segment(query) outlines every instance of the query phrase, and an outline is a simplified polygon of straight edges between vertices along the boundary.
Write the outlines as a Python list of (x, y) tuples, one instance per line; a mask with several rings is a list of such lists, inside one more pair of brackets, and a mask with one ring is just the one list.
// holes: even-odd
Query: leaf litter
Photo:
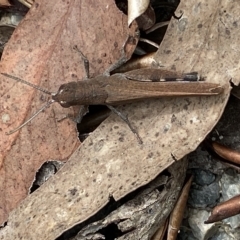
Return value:
[[(127, 126), (116, 116), (112, 115), (100, 125), (98, 129), (74, 152), (70, 159), (60, 171), (38, 190), (28, 197), (14, 210), (10, 214), (7, 225), (1, 232), (5, 239), (12, 239), (16, 236), (25, 236), (29, 239), (34, 239), (40, 236), (44, 239), (54, 239), (67, 229), (87, 219), (104, 206), (111, 195), (116, 201), (139, 187), (151, 181), (162, 171), (176, 160), (193, 151), (211, 130), (217, 122), (221, 115), (228, 99), (230, 90), (229, 80), (239, 84), (239, 65), (237, 44), (240, 34), (237, 27), (239, 23), (239, 4), (235, 2), (221, 1), (215, 0), (210, 3), (206, 1), (193, 3), (189, 1), (181, 2), (178, 9), (184, 13), (180, 20), (172, 19), (164, 39), (154, 59), (170, 69), (184, 72), (197, 71), (206, 77), (206, 81), (218, 83), (225, 86), (225, 93), (220, 96), (188, 98), (171, 98), (126, 105), (118, 108), (127, 115), (137, 129), (144, 142), (143, 146), (139, 145)], [(37, 230), (29, 233), (28, 228)], [(73, 189), (76, 194), (72, 196)]]
[[(151, 239), (156, 230), (166, 219), (169, 215), (178, 198), (179, 193), (183, 185), (188, 164), (187, 157), (179, 161), (176, 162), (169, 167), (166, 172), (162, 172), (159, 176), (144, 187), (135, 197), (128, 201), (99, 221), (95, 221), (82, 228), (72, 240), (83, 239), (104, 239), (104, 234), (101, 234), (105, 228), (114, 223), (122, 233), (117, 237), (113, 236), (118, 240), (145, 239)], [(160, 187), (163, 190), (159, 191)]]

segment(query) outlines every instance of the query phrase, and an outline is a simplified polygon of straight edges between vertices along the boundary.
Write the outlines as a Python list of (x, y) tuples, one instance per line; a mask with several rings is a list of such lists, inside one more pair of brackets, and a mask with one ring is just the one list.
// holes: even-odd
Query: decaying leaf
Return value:
[[(158, 63), (161, 59), (162, 64), (170, 69), (184, 72), (197, 71), (206, 77), (206, 81), (220, 84), (226, 87), (225, 93), (220, 96), (188, 98), (174, 98), (149, 101), (124, 106), (117, 108), (128, 116), (129, 120), (138, 131), (143, 140), (143, 144), (139, 145), (135, 137), (129, 129), (117, 116), (112, 115), (106, 120), (99, 127), (81, 146), (71, 157), (68, 163), (51, 179), (38, 190), (30, 196), (17, 208), (11, 212), (7, 225), (1, 232), (4, 239), (12, 239), (21, 231), (23, 235), (30, 233), (26, 230), (30, 227), (36, 230), (34, 234), (41, 237), (43, 233), (56, 237), (63, 231), (76, 224), (84, 221), (97, 212), (107, 204), (110, 196), (116, 201), (138, 188), (148, 183), (176, 160), (180, 159), (188, 153), (194, 150), (211, 130), (221, 116), (228, 98), (230, 90), (229, 81), (238, 82), (239, 61), (238, 42), (240, 32), (238, 31), (240, 6), (238, 2), (220, 1), (215, 0), (211, 1), (204, 0), (200, 2), (182, 1), (178, 9), (184, 13), (180, 20), (172, 19), (165, 38), (155, 58)], [(76, 199), (81, 208), (75, 209)]]
[[(164, 172), (161, 174), (144, 188), (134, 199), (127, 202), (104, 218), (100, 221), (96, 221), (88, 225), (81, 230), (74, 239), (97, 239), (97, 235), (98, 233), (112, 224), (116, 224), (121, 233), (123, 233), (113, 239), (138, 240), (151, 239), (159, 225), (163, 224), (165, 220), (169, 215), (178, 197), (179, 193), (184, 181), (188, 161), (184, 159), (174, 163), (168, 169), (168, 177)], [(162, 191), (158, 190), (162, 187)], [(102, 235), (102, 239), (104, 239), (104, 235)]]
[[(15, 236), (22, 237), (29, 239), (34, 239), (38, 238), (51, 240), (54, 239), (67, 229), (78, 223), (79, 216), (84, 215), (97, 204), (101, 203), (94, 200), (99, 197), (93, 193), (87, 192), (81, 188), (81, 178), (76, 178), (79, 184), (73, 186), (65, 191), (59, 192), (59, 185), (69, 181), (69, 170), (75, 177), (79, 169), (77, 160), (74, 164), (69, 160), (64, 167), (60, 170), (59, 174), (56, 175), (49, 181), (53, 184), (45, 184), (22, 202), (17, 210), (12, 212), (8, 223), (1, 233), (0, 239), (10, 239)], [(156, 180), (151, 183), (147, 189), (142, 192), (139, 196), (132, 201), (128, 202), (119, 209), (114, 212), (105, 219), (88, 226), (79, 233), (81, 240), (84, 235), (89, 234), (89, 236), (96, 234), (101, 229), (112, 223), (119, 222), (119, 227), (124, 233), (131, 225), (133, 228), (137, 227), (136, 231), (129, 232), (129, 239), (145, 239), (138, 236), (151, 236), (157, 228), (169, 214), (176, 200), (184, 180), (187, 164), (186, 159), (171, 166), (168, 170), (170, 174), (168, 177), (164, 174), (159, 176)], [(50, 205), (57, 194), (59, 198), (60, 202)], [(89, 179), (89, 184), (99, 185), (99, 179), (93, 181)], [(37, 196), (48, 196), (48, 202), (44, 202)], [(107, 203), (109, 196), (104, 194), (105, 205)], [(35, 226), (39, 227), (33, 231), (27, 231), (26, 228), (31, 229)], [(65, 219), (63, 225), (58, 222), (59, 218)], [(162, 191), (157, 190), (161, 185), (165, 186)], [(134, 234), (138, 234), (136, 238), (134, 238)], [(92, 202), (86, 205), (89, 200)], [(38, 214), (34, 215), (37, 209)], [(143, 217), (149, 215), (147, 219)], [(41, 224), (38, 223), (41, 218)], [(104, 187), (100, 190), (104, 191)], [(127, 232), (124, 236), (127, 237)], [(27, 206), (34, 206), (34, 208)]]
[[(61, 1), (57, 2), (44, 0), (35, 2), (30, 11), (14, 33), (6, 48), (1, 61), (0, 71), (22, 78), (37, 85), (54, 92), (58, 90), (60, 84), (81, 79), (85, 74), (82, 61), (78, 53), (72, 49), (76, 44), (90, 60), (90, 71), (93, 76), (103, 72), (112, 63), (116, 62), (121, 56), (122, 47), (130, 35), (135, 36), (136, 25), (133, 24), (131, 29), (127, 29), (127, 19), (116, 7), (113, 0), (97, 2), (91, 1)], [(43, 163), (48, 160), (66, 160), (75, 150), (79, 144), (75, 124), (69, 119), (56, 121), (71, 113), (71, 109), (65, 110), (56, 104), (37, 117), (30, 124), (14, 134), (8, 136), (4, 133), (18, 126), (36, 112), (46, 102), (47, 98), (43, 93), (22, 84), (1, 76), (1, 101), (0, 108), (2, 121), (0, 128), (2, 133), (1, 137), (0, 166), (0, 223), (6, 220), (9, 211), (13, 209), (28, 193), (36, 172)], [(128, 48), (128, 55), (132, 54), (137, 42), (137, 37)], [(88, 17), (93, 14), (95, 18)]]

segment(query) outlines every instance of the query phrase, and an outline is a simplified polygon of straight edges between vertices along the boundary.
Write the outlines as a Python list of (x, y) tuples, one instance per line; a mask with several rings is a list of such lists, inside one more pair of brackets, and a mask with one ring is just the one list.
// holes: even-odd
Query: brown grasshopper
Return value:
[(42, 108), (23, 124), (10, 132), (8, 134), (15, 132), (24, 126), (52, 103), (57, 102), (63, 107), (66, 108), (76, 105), (105, 105), (118, 115), (128, 124), (130, 128), (136, 135), (139, 141), (142, 142), (137, 133), (131, 125), (126, 116), (117, 111), (113, 106), (148, 99), (165, 97), (194, 96), (208, 96), (220, 94), (224, 89), (218, 84), (204, 82), (204, 79), (199, 76), (197, 72), (187, 73), (181, 73), (155, 68), (139, 69), (124, 73), (117, 73), (110, 76), (109, 72), (89, 79), (89, 66), (88, 61), (84, 55), (78, 50), (84, 62), (86, 74), (88, 80), (85, 81), (71, 82), (61, 85), (56, 93), (52, 93), (17, 77), (12, 76), (6, 73), (2, 73), (2, 75), (6, 76), (35, 88), (43, 92), (52, 96), (52, 98)]

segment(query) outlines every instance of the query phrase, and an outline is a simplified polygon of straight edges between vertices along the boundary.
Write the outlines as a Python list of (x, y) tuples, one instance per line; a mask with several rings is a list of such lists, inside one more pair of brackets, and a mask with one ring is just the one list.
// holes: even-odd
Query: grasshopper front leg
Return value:
[(86, 79), (89, 79), (89, 61), (85, 56), (78, 48), (76, 45), (73, 47), (74, 50), (78, 52), (84, 64), (85, 73), (86, 75)]

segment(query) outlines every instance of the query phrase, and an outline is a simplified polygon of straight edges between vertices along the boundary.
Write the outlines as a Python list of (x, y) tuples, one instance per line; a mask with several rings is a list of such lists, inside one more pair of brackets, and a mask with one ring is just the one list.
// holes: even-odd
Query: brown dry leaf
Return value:
[(164, 240), (165, 235), (168, 225), (168, 217), (162, 225), (161, 223), (161, 225), (154, 235), (151, 239), (152, 240)]
[[(0, 71), (19, 77), (51, 91), (57, 91), (60, 84), (76, 80), (85, 76), (82, 60), (77, 52), (72, 49), (75, 44), (82, 50), (89, 60), (91, 74), (95, 75), (101, 73), (112, 63), (117, 61), (120, 57), (122, 47), (129, 35), (135, 35), (136, 25), (129, 30), (127, 26), (127, 19), (116, 7), (114, 1), (108, 0), (99, 2), (91, 1), (61, 1), (57, 2), (45, 0), (39, 0), (32, 7), (29, 13), (16, 30), (8, 44), (2, 57)], [(71, 110), (65, 110), (57, 104), (53, 104), (51, 108), (42, 113), (29, 124), (14, 134), (8, 136), (4, 133), (18, 126), (36, 112), (46, 101), (48, 96), (25, 85), (8, 78), (1, 76), (1, 99), (0, 108), (2, 121), (0, 127), (2, 134), (1, 138), (0, 173), (0, 223), (6, 220), (9, 211), (13, 209), (28, 193), (36, 172), (42, 163), (50, 159), (66, 160), (75, 150), (79, 144), (75, 127), (75, 123), (67, 119), (59, 122), (55, 121), (64, 117)], [(129, 55), (133, 52), (136, 45), (132, 44), (129, 48)]]
[(147, 54), (142, 57), (136, 58), (134, 58), (130, 60), (126, 63), (121, 66), (114, 71), (112, 72), (115, 73), (122, 73), (133, 70), (138, 69), (151, 67), (153, 65), (151, 64), (156, 64), (154, 57), (155, 53), (154, 52), (152, 53)]
[(150, 4), (143, 14), (142, 13), (139, 17), (135, 19), (139, 27), (139, 29), (143, 30), (144, 31), (151, 28), (152, 27), (153, 27), (156, 21), (156, 18), (154, 10), (151, 6)]
[(204, 223), (209, 224), (209, 223), (213, 223), (236, 215), (240, 213), (240, 195), (238, 195), (226, 201), (221, 203), (214, 207), (212, 211), (211, 210), (211, 214), (209, 217)]
[(184, 214), (185, 209), (187, 202), (190, 188), (192, 183), (193, 177), (194, 176), (191, 176), (186, 183), (183, 188), (176, 203), (172, 212), (169, 219), (168, 231), (167, 236), (167, 240), (173, 240), (177, 239), (178, 232), (179, 232)]
[(0, 0), (0, 6), (3, 7), (1, 6), (6, 7), (11, 6), (11, 5), (8, 0)]
[(225, 93), (220, 96), (187, 98), (171, 98), (126, 105), (118, 109), (128, 115), (129, 119), (145, 142), (140, 146), (135, 137), (126, 124), (121, 121), (117, 116), (112, 115), (105, 121), (100, 126), (82, 145), (71, 157), (70, 161), (47, 183), (21, 203), (19, 207), (11, 212), (7, 225), (1, 232), (4, 239), (13, 239), (17, 236), (24, 236), (29, 233), (28, 228), (35, 229), (34, 236), (41, 236), (48, 233), (58, 235), (65, 229), (85, 220), (102, 208), (108, 201), (110, 196), (117, 200), (153, 179), (164, 169), (173, 163), (174, 159), (180, 159), (185, 155), (194, 150), (211, 130), (220, 117), (227, 102), (230, 90), (229, 83), (230, 78), (237, 83), (239, 74), (238, 41), (240, 33), (237, 27), (240, 23), (239, 18), (240, 7), (238, 2), (220, 1), (216, 0), (210, 2), (206, 0), (200, 2), (182, 1), (178, 9), (184, 12), (183, 17), (179, 20), (173, 19), (167, 32), (166, 37), (160, 47), (156, 59), (167, 67), (185, 72), (195, 70), (206, 76), (206, 81), (223, 84), (226, 88)]
[(230, 162), (231, 163), (235, 164), (240, 165), (240, 152), (226, 146), (220, 143), (216, 142), (212, 142), (211, 145), (212, 148), (215, 152), (217, 154), (224, 159)]
[[(151, 239), (159, 225), (163, 224), (168, 217), (177, 200), (180, 191), (184, 183), (188, 162), (186, 158), (176, 162), (169, 167), (166, 172), (161, 173), (158, 177), (148, 184), (147, 184), (143, 190), (132, 199), (128, 201), (124, 204), (99, 221), (95, 221), (82, 228), (72, 240), (83, 239), (98, 239), (100, 230), (104, 230), (114, 224), (124, 235), (114, 238), (116, 240), (140, 240)], [(105, 239), (103, 234), (101, 239)]]

